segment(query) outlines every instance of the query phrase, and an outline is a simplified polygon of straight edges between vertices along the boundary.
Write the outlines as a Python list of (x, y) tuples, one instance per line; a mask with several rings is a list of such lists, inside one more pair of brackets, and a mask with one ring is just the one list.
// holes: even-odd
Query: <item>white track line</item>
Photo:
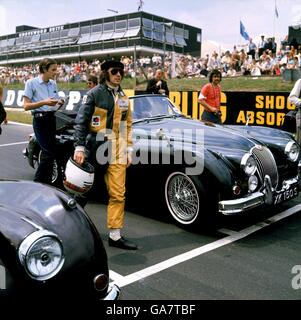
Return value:
[(0, 147), (4, 147), (11, 146), (15, 145), (28, 144), (28, 141), (23, 141), (25, 142), (18, 142), (14, 143), (4, 144), (0, 145)]
[(218, 232), (228, 235), (232, 235), (237, 234), (238, 231), (231, 230), (223, 228), (222, 228), (218, 230)]
[(123, 287), (130, 284), (143, 279), (159, 272), (167, 269), (183, 262), (194, 258), (203, 254), (240, 240), (274, 223), (292, 215), (296, 213), (301, 210), (301, 204), (299, 204), (262, 222), (260, 222), (245, 229), (226, 237), (216, 241), (190, 251), (179, 255), (159, 263), (126, 276), (123, 277), (117, 273), (118, 277), (114, 281), (119, 287)]
[(24, 126), (28, 126), (32, 127), (32, 124), (21, 123), (19, 122), (9, 121), (8, 124), (11, 124), (9, 123), (16, 125)]
[(111, 270), (109, 270), (109, 278), (113, 281), (118, 282), (123, 281), (124, 276), (121, 275)]
[[(15, 145), (26, 144), (29, 142), (27, 141), (23, 142), (20, 142), (8, 144), (4, 144), (0, 145), (0, 147), (12, 146)], [(17, 122), (10, 121), (9, 120), (8, 125), (10, 124), (24, 126), (31, 126), (31, 127), (33, 126), (29, 124), (25, 124)]]

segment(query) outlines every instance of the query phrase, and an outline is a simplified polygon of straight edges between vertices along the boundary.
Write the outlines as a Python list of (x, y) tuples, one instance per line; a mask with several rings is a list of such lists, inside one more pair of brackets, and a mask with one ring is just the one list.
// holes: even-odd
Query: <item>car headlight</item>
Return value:
[(28, 275), (32, 278), (39, 281), (43, 281), (51, 278), (59, 272), (63, 265), (64, 261), (63, 247), (61, 242), (55, 234), (51, 232), (44, 230), (40, 230), (31, 234), (23, 240), (19, 248), (18, 255), (21, 263), (25, 269)]
[(258, 185), (258, 178), (255, 176), (253, 175), (249, 177), (248, 183), (248, 187), (250, 192), (254, 192), (257, 189)]
[(256, 169), (257, 169), (257, 165), (255, 160), (253, 156), (249, 153), (244, 155), (241, 161), (241, 167), (248, 176), (249, 176), (253, 175)]
[(297, 161), (299, 157), (300, 149), (296, 142), (292, 141), (289, 141), (286, 146), (285, 149), (285, 153), (290, 161), (292, 162), (296, 162)]

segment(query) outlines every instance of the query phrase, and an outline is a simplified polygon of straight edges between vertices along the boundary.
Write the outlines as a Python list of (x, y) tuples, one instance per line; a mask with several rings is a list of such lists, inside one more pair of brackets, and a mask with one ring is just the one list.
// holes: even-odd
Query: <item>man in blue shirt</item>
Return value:
[(3, 89), (0, 85), (0, 135), (2, 131), (1, 127), (2, 121), (5, 124), (7, 124), (7, 117), (6, 119), (7, 115), (6, 112), (2, 103)]
[(59, 98), (56, 82), (53, 80), (57, 73), (57, 64), (55, 60), (48, 58), (44, 58), (39, 64), (39, 70), (40, 74), (38, 77), (28, 80), (25, 85), (25, 89), (23, 97), (23, 106), (26, 111), (31, 110), (33, 117), (33, 128), (37, 141), (41, 148), (41, 155), (39, 165), (35, 174), (34, 181), (51, 184), (53, 168), (56, 152), (56, 146), (55, 135), (56, 131), (55, 110), (65, 102)]

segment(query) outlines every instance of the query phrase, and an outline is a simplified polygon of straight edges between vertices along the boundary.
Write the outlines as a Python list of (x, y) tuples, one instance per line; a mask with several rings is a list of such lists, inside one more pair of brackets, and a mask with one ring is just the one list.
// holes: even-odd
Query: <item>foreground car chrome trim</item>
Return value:
[(225, 215), (229, 215), (238, 214), (245, 211), (252, 209), (258, 206), (266, 204), (269, 205), (273, 204), (275, 198), (283, 192), (287, 190), (292, 187), (296, 186), (299, 192), (299, 186), (300, 180), (299, 176), (295, 178), (288, 180), (284, 181), (282, 189), (278, 191), (273, 190), (270, 177), (266, 176), (264, 180), (264, 187), (262, 191), (256, 192), (246, 197), (232, 200), (225, 200), (219, 202), (219, 212)]
[(119, 299), (121, 290), (120, 289), (117, 285), (113, 284), (114, 285), (109, 284), (109, 287), (107, 295), (102, 299), (105, 300), (117, 300)]

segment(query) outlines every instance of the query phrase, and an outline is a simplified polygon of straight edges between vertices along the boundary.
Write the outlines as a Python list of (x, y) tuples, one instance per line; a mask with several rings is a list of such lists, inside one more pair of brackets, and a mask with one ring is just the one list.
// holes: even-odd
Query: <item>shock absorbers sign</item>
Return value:
[(230, 123), (244, 125), (247, 121), (251, 125), (257, 125), (275, 127), (281, 127), (285, 114), (296, 107), (288, 101), (288, 93), (247, 93), (236, 93), (235, 97), (231, 97), (231, 92), (229, 95), (228, 105), (231, 104), (231, 111), (227, 109), (227, 120)]

